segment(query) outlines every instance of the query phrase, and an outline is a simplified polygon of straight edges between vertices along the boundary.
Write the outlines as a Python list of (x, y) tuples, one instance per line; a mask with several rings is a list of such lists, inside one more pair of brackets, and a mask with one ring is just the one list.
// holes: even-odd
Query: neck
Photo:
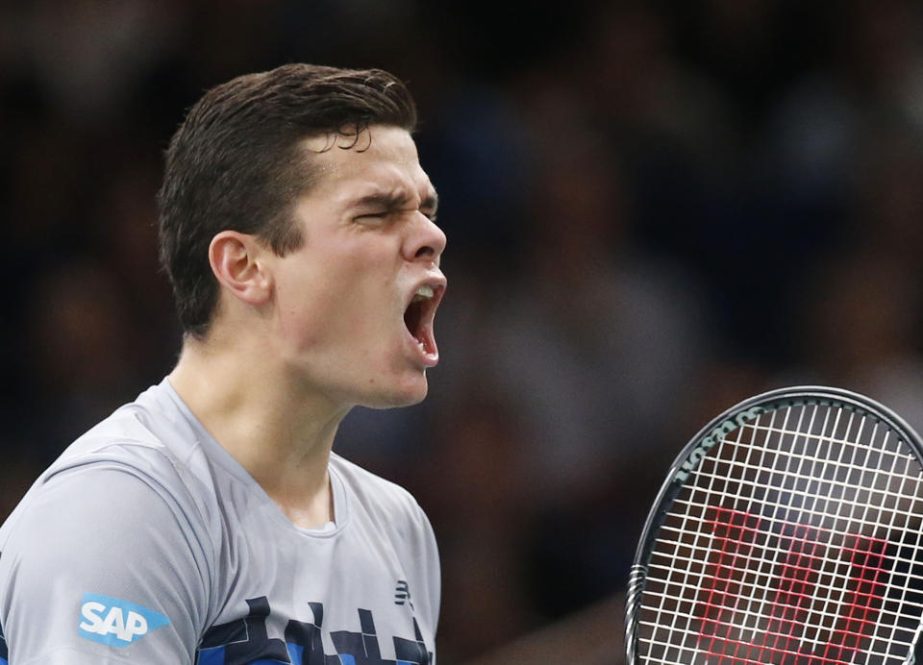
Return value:
[(329, 399), (287, 379), (289, 374), (263, 352), (245, 353), (239, 346), (225, 345), (211, 338), (205, 342), (187, 338), (178, 364), (169, 377), (172, 386), (208, 431), (247, 471), (293, 522), (307, 528), (319, 526), (334, 518), (328, 468), (330, 454), (337, 429), (348, 408), (331, 403)]

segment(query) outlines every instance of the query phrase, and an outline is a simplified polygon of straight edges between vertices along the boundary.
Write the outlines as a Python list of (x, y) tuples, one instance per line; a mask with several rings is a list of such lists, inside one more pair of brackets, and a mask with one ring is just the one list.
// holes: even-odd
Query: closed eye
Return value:
[(413, 205), (413, 198), (401, 191), (391, 193), (375, 193), (362, 197), (354, 203), (355, 209), (361, 213), (353, 217), (354, 221), (363, 224), (378, 224), (392, 215), (408, 213), (419, 211), (435, 223), (438, 204), (438, 198), (434, 191), (424, 196), (417, 207)]
[(389, 212), (385, 211), (380, 212), (366, 213), (354, 217), (354, 221), (361, 223), (379, 223), (385, 220), (389, 216)]
[[(393, 213), (409, 213), (413, 211), (409, 210), (403, 210), (397, 209), (393, 210), (383, 211), (363, 213), (354, 217), (354, 221), (361, 223), (379, 223), (387, 219)], [(437, 215), (435, 210), (431, 211), (421, 210), (420, 212), (432, 222), (435, 223), (437, 219)]]

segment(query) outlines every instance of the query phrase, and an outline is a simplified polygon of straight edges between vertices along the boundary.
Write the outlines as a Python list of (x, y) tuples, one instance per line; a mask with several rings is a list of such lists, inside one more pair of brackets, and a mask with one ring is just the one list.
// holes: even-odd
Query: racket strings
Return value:
[[(640, 624), (650, 623), (654, 628), (653, 634), (649, 637), (642, 635), (639, 641), (643, 647), (645, 643), (650, 647), (659, 646), (669, 647), (664, 654), (668, 657), (673, 651), (670, 647), (678, 646), (677, 653), (681, 655), (686, 650), (685, 643), (689, 633), (688, 624), (690, 615), (676, 611), (675, 597), (667, 593), (658, 594), (659, 604), (651, 609), (655, 618), (652, 622), (645, 622), (648, 606), (646, 602), (649, 589), (655, 589), (656, 585), (646, 584), (641, 603)], [(695, 589), (702, 573), (689, 568), (671, 568), (668, 577), (678, 590)], [(675, 513), (667, 517), (678, 517), (679, 523), (678, 529), (680, 533), (698, 535), (700, 522), (693, 512), (687, 510), (680, 513)], [(702, 480), (709, 485), (704, 490), (707, 495), (713, 494), (716, 475), (707, 478), (696, 475), (694, 482), (688, 485), (694, 492)], [(671, 661), (657, 660), (653, 648), (642, 652), (642, 656), (646, 656), (644, 662), (667, 663)], [(662, 629), (668, 639), (665, 643), (658, 640), (658, 632)], [(746, 456), (748, 460), (753, 450), (748, 450)], [(738, 438), (743, 429), (738, 430)]]
[[(661, 540), (664, 544), (682, 545), (689, 548), (694, 554), (687, 556), (677, 553), (668, 556), (662, 553), (654, 553), (654, 557), (647, 568), (661, 570), (668, 573), (676, 570), (676, 564), (695, 567), (701, 565), (702, 557), (711, 554), (713, 549), (702, 546), (687, 546), (677, 541)], [(777, 577), (768, 561), (761, 561), (748, 567), (727, 565), (725, 568), (729, 574), (737, 574), (754, 578), (751, 582), (757, 590), (766, 590), (760, 586), (760, 579), (765, 580), (763, 586), (768, 587)], [(826, 584), (845, 584), (852, 579), (850, 570), (845, 568), (842, 561), (836, 562), (826, 557), (816, 557), (816, 565), (837, 563), (841, 565), (832, 566), (823, 573)], [(918, 583), (923, 587), (923, 574), (912, 572), (901, 575), (909, 582)], [(896, 554), (890, 559), (897, 563), (913, 564), (918, 563), (907, 555)], [(786, 556), (792, 552), (781, 546), (767, 544), (764, 549), (768, 552), (775, 551)], [(653, 561), (660, 558), (667, 559), (675, 564), (658, 564)], [(852, 565), (860, 571), (870, 567), (857, 564)], [(923, 601), (915, 604), (923, 610)], [(913, 600), (907, 602), (913, 604)]]
[[(739, 625), (746, 629), (747, 623), (733, 624), (733, 618), (743, 613), (745, 617), (756, 616), (762, 619), (766, 616), (765, 605), (770, 596), (769, 592), (751, 594), (744, 601), (740, 598), (729, 607), (730, 617), (721, 606), (728, 603), (729, 597), (722, 594), (714, 595), (720, 584), (728, 585), (722, 578), (732, 578), (727, 569), (736, 565), (739, 552), (735, 551), (730, 563), (725, 559), (730, 541), (724, 539), (718, 553), (717, 567), (713, 576), (705, 577), (704, 584), (709, 591), (704, 606), (697, 604), (696, 609), (702, 620), (696, 647), (702, 647), (706, 655), (720, 658), (722, 651), (730, 651), (739, 660), (764, 659), (764, 646), (769, 646), (781, 656), (788, 652), (784, 645), (778, 644), (779, 634), (772, 625), (766, 625), (759, 637), (746, 635), (744, 630), (738, 630), (734, 627)], [(703, 495), (706, 500), (720, 506), (723, 502), (727, 503), (728, 491), (724, 478), (734, 477), (729, 473), (710, 479), (708, 492)], [(703, 467), (713, 466), (713, 459), (733, 458), (739, 449), (731, 448), (722, 443), (718, 451), (723, 457), (709, 459)], [(752, 514), (755, 493), (741, 494), (740, 498), (746, 500), (744, 515)], [(759, 468), (773, 468), (767, 462), (768, 446), (760, 446)], [(715, 522), (701, 519), (700, 514), (695, 533), (700, 536), (707, 525), (712, 532)], [(759, 430), (747, 430), (741, 427), (735, 440), (738, 446), (744, 433), (759, 436)], [(751, 657), (748, 644), (754, 644), (760, 653)], [(790, 414), (787, 412), (780, 431), (786, 431)], [(774, 568), (777, 564), (777, 556), (773, 552), (768, 561)], [(786, 471), (795, 458), (784, 459)], [(802, 429), (803, 413), (798, 417), (798, 428)], [(770, 419), (769, 430), (773, 429), (775, 413)], [(721, 492), (715, 492), (716, 480)], [(750, 458), (751, 451), (747, 450), (746, 460)], [(698, 487), (695, 483), (692, 487), (694, 494)], [(772, 458), (773, 463), (779, 460)]]
[(695, 470), (666, 517), (655, 544), (640, 605), (638, 652), (642, 663), (742, 665), (746, 663), (817, 665), (904, 663), (923, 609), (923, 570), (920, 541), (921, 505), (917, 498), (922, 480), (920, 466), (905, 444), (876, 419), (852, 410), (818, 404), (776, 409), (726, 435)]
[[(773, 599), (770, 608), (776, 610), (764, 635), (771, 637), (771, 641), (763, 639), (758, 656), (762, 659), (776, 651), (786, 653), (792, 650), (788, 648), (794, 632), (786, 623), (791, 623), (791, 617), (796, 610), (803, 609), (800, 602), (792, 607), (792, 591), (796, 591), (798, 586), (803, 586), (805, 581), (799, 574), (804, 569), (799, 564), (806, 554), (817, 548), (818, 540), (816, 535), (812, 537), (803, 536), (806, 540), (796, 541), (780, 550), (788, 552), (776, 592), (771, 596), (764, 596), (764, 604), (769, 597)], [(824, 658), (831, 660), (831, 646), (847, 641), (841, 638), (827, 641), (824, 651)], [(805, 455), (794, 459), (796, 472), (799, 476), (804, 473)], [(854, 602), (848, 605), (848, 611), (843, 614), (848, 620), (853, 619), (858, 605)], [(793, 508), (801, 508), (803, 513), (807, 505), (798, 506), (793, 504), (784, 514), (789, 517)], [(774, 630), (773, 622), (785, 630)], [(826, 606), (833, 599), (827, 598), (823, 602)], [(785, 470), (791, 469), (793, 464), (787, 463)], [(852, 504), (850, 512), (854, 514), (855, 504)], [(814, 499), (818, 499), (821, 495), (810, 495)], [(841, 652), (841, 648), (834, 647), (834, 651)], [(780, 618), (779, 607), (784, 608)], [(811, 502), (816, 508), (817, 500)], [(800, 595), (799, 600), (803, 600), (804, 596)], [(822, 430), (827, 430), (826, 423)], [(804, 546), (798, 547), (799, 542)], [(808, 463), (813, 466), (813, 461)]]
[[(721, 658), (726, 652), (732, 651), (733, 656), (750, 660), (752, 651), (757, 650), (755, 657), (758, 661), (767, 659), (767, 648), (772, 654), (789, 655), (789, 639), (785, 637), (794, 635), (791, 627), (783, 632), (785, 616), (779, 616), (781, 608), (783, 615), (787, 609), (782, 603), (781, 592), (786, 581), (784, 574), (780, 578), (779, 591), (774, 594), (767, 591), (761, 596), (754, 594), (757, 615), (768, 619), (761, 633), (748, 636), (742, 630), (737, 632), (724, 611), (728, 598), (720, 592), (715, 596), (715, 590), (729, 585), (727, 580), (735, 579), (728, 572), (727, 560), (728, 550), (732, 553), (731, 563), (736, 564), (740, 556), (752, 556), (754, 548), (748, 547), (742, 552), (740, 546), (751, 533), (731, 525), (724, 537), (719, 536), (717, 541), (720, 545), (716, 575), (705, 579), (705, 584), (712, 589), (701, 612), (703, 620), (701, 629), (702, 645), (709, 656)], [(794, 462), (797, 474), (802, 474), (805, 457), (789, 457), (784, 460), (786, 473)], [(715, 518), (704, 522), (699, 527), (707, 524), (713, 533), (723, 524), (724, 519)], [(731, 612), (740, 611), (742, 604), (747, 614), (751, 613), (752, 604), (749, 599), (743, 603), (736, 601)], [(772, 566), (777, 566), (780, 560), (777, 550), (771, 553)], [(803, 431), (803, 411), (799, 415), (796, 431)], [(752, 510), (754, 496), (752, 492), (748, 497), (748, 510)], [(762, 450), (761, 465), (766, 465), (766, 446)], [(808, 431), (814, 427), (815, 410), (811, 415)], [(727, 447), (725, 454), (733, 456), (737, 451)], [(778, 433), (786, 432), (787, 419)], [(742, 427), (738, 436), (738, 442), (745, 431)], [(759, 430), (750, 430), (750, 434), (760, 435)], [(771, 421), (767, 431), (774, 430)]]
[[(804, 509), (803, 514), (811, 519), (828, 516), (844, 529), (848, 526), (872, 529), (879, 529), (882, 524), (878, 521), (863, 517), (850, 520), (848, 515), (823, 513)], [(894, 528), (908, 530), (919, 527), (921, 517), (908, 511), (894, 511), (890, 513), (893, 517), (901, 515), (905, 518), (901, 525), (895, 524)], [(705, 540), (710, 541), (709, 534), (691, 534), (680, 527), (671, 526), (667, 524), (662, 527), (662, 531), (669, 532), (684, 536), (699, 535)], [(783, 528), (791, 524), (784, 520), (770, 517), (765, 520), (767, 527)], [(709, 510), (709, 505), (700, 502), (687, 501), (676, 501), (685, 505), (690, 509)], [(765, 506), (771, 508), (784, 509), (786, 504), (776, 501), (767, 501)], [(672, 541), (661, 538), (665, 544), (686, 545), (686, 541)], [(771, 551), (773, 547), (767, 543), (766, 548)], [(694, 542), (688, 546), (696, 550)], [(785, 554), (786, 550), (781, 550), (779, 554)], [(907, 558), (906, 561), (913, 561), (913, 558)], [(852, 505), (862, 505), (857, 503)], [(706, 544), (705, 549), (709, 549)]]

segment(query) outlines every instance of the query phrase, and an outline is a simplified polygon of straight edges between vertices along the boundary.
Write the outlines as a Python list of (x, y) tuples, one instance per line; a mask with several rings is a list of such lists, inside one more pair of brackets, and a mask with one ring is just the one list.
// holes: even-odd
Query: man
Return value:
[(330, 452), (338, 425), (352, 406), (391, 407), (419, 402), (427, 393), (426, 369), (439, 361), (432, 321), (446, 284), (438, 265), (446, 237), (435, 224), (436, 193), (419, 163), (411, 132), (415, 124), (414, 103), (402, 83), (387, 73), (289, 64), (269, 72), (240, 77), (211, 90), (192, 108), (170, 144), (161, 196), (161, 255), (171, 280), (185, 337), (179, 363), (169, 376), (81, 437), (42, 475), (0, 531), (0, 619), (12, 665), (128, 663), (239, 665), (254, 663), (431, 663), (439, 601), (439, 574), (435, 542), (428, 521), (411, 495)]

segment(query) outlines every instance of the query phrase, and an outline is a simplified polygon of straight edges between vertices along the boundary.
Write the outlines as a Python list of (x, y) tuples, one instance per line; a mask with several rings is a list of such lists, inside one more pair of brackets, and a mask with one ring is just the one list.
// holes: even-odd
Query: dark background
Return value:
[(441, 194), (440, 221), (450, 238), (444, 264), (451, 286), (436, 326), (444, 363), (431, 374), (431, 398), (422, 406), (395, 412), (356, 411), (343, 425), (337, 451), (410, 488), (433, 519), (444, 559), (444, 599), (439, 648), (442, 665), (465, 662), (621, 591), (647, 508), (673, 455), (705, 421), (734, 402), (764, 389), (799, 383), (826, 383), (869, 393), (923, 428), (923, 377), (920, 258), (923, 245), (923, 34), (920, 4), (908, 1), (696, 0), (562, 3), (395, 0), (5, 0), (0, 5), (0, 286), (4, 295), (0, 331), (0, 514), (6, 514), (38, 472), (83, 430), (169, 371), (181, 343), (165, 278), (157, 267), (154, 193), (159, 185), (162, 152), (185, 110), (206, 88), (240, 74), (295, 61), (387, 68), (408, 82), (420, 105), (420, 157)]

